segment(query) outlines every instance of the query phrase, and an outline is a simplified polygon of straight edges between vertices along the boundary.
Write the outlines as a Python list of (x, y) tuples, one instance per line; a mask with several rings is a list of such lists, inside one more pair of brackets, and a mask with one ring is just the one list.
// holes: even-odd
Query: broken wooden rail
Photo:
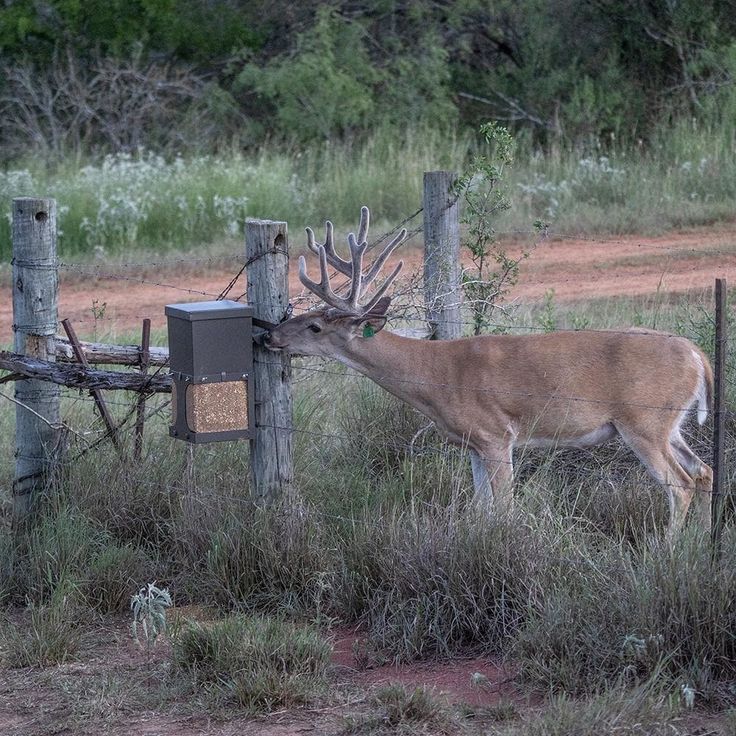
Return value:
[[(139, 367), (141, 363), (142, 346), (136, 345), (114, 345), (92, 342), (80, 341), (81, 348), (88, 362), (92, 364), (127, 365)], [(57, 362), (74, 363), (78, 362), (75, 356), (73, 347), (68, 339), (56, 334), (55, 339), (56, 358)], [(147, 365), (150, 367), (167, 365), (169, 357), (168, 348), (160, 347), (149, 347), (147, 353)]]
[(37, 379), (68, 387), (89, 390), (122, 390), (146, 393), (171, 393), (171, 379), (169, 373), (157, 373), (143, 374), (139, 372), (126, 372), (103, 370), (75, 363), (67, 363), (53, 362), (7, 351), (0, 351), (0, 369), (15, 373), (14, 380)]

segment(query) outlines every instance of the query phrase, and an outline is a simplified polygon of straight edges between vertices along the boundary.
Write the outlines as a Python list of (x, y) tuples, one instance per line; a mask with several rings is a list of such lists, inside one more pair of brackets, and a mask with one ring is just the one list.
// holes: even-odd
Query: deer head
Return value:
[[(399, 262), (390, 274), (365, 304), (360, 303), (361, 298), (380, 272), (386, 260), (405, 239), (407, 230), (402, 229), (388, 244), (364, 273), (363, 256), (368, 246), (367, 237), (370, 214), (366, 206), (361, 209), (361, 218), (357, 237), (353, 232), (348, 235), (350, 257), (348, 261), (337, 254), (334, 247), (333, 224), (327, 220), (325, 243), (316, 243), (312, 228), (306, 228), (308, 249), (318, 256), (320, 269), (320, 282), (315, 282), (308, 277), (305, 257), (299, 257), (299, 277), (302, 284), (323, 301), (326, 305), (284, 322), (264, 336), (263, 344), (270, 349), (305, 355), (339, 358), (349, 341), (370, 339), (385, 326), (391, 299), (384, 295), (403, 267), (403, 261)], [(331, 287), (328, 265), (350, 279), (343, 290), (335, 290)]]

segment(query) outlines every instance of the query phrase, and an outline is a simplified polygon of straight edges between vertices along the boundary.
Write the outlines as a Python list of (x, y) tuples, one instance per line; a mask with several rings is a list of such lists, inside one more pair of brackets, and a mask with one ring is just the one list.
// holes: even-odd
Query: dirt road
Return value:
[[(681, 292), (710, 288), (715, 277), (726, 277), (736, 284), (736, 223), (707, 229), (697, 229), (647, 238), (632, 236), (590, 239), (548, 239), (539, 241), (522, 267), (520, 280), (509, 297), (522, 302), (540, 300), (548, 290), (554, 289), (556, 301), (584, 300), (623, 295), (644, 295), (659, 292)], [(226, 260), (227, 267), (196, 270), (196, 264), (187, 264), (184, 273), (171, 265), (133, 269), (100, 266), (101, 276), (84, 276), (74, 271), (61, 271), (60, 319), (70, 318), (83, 336), (100, 335), (112, 340), (118, 334), (137, 333), (142, 317), (151, 317), (154, 329), (165, 327), (164, 306), (169, 303), (215, 298), (227, 285), (239, 269), (240, 264)], [(12, 340), (12, 308), (9, 275), (0, 286), (0, 343), (7, 344)], [(413, 249), (401, 254), (407, 265), (405, 272), (421, 268), (421, 250)], [(232, 295), (244, 294), (245, 282), (242, 275), (233, 286)], [(300, 287), (295, 266), (291, 271), (292, 293), (298, 294)], [(507, 243), (510, 252), (530, 246), (528, 242)]]

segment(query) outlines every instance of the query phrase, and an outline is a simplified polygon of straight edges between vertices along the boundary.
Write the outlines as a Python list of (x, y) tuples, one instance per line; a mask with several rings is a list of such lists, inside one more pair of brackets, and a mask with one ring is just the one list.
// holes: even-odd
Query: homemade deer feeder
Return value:
[(254, 392), (252, 383), (253, 365), (252, 338), (252, 308), (234, 301), (222, 300), (168, 305), (164, 309), (167, 317), (170, 361), (172, 380), (172, 417), (171, 436), (194, 444), (254, 437)]

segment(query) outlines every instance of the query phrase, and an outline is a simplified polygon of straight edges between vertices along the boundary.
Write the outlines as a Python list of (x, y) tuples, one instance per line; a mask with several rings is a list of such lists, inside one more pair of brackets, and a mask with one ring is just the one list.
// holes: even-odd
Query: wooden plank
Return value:
[(171, 393), (171, 374), (157, 374), (143, 375), (138, 372), (123, 372), (107, 371), (77, 364), (62, 364), (5, 351), (0, 351), (0, 368), (20, 375), (24, 378), (17, 383), (27, 383), (27, 379), (34, 379), (61, 386), (89, 390), (96, 389), (133, 391), (151, 393)]
[(713, 490), (711, 502), (712, 520), (712, 541), (714, 554), (719, 555), (724, 520), (725, 458), (725, 420), (726, 412), (725, 399), (727, 332), (726, 316), (727, 310), (727, 283), (725, 279), (716, 279), (715, 286), (715, 343), (714, 380), (713, 466)]
[[(141, 352), (141, 345), (115, 345), (83, 341), (79, 340), (79, 344), (89, 364), (102, 364), (140, 366)], [(57, 335), (55, 339), (56, 361), (61, 362), (78, 362), (75, 356), (74, 349), (67, 338)], [(149, 347), (148, 353), (149, 357), (148, 366), (164, 366), (168, 364), (169, 356), (168, 348), (162, 347)]]
[(462, 336), (461, 316), (462, 292), (461, 287), (459, 208), (457, 196), (452, 192), (458, 175), (450, 171), (434, 171), (424, 173), (424, 191), (423, 198), (425, 257), (424, 262), (424, 287), (428, 321), (433, 339), (452, 339)]
[[(259, 345), (254, 345), (255, 427), (255, 435), (251, 442), (251, 495), (256, 503), (267, 506), (288, 492), (293, 482), (291, 360), (288, 355), (273, 352)], [(246, 224), (246, 243), (248, 302), (255, 309), (254, 317), (278, 324), (285, 315), (289, 300), (288, 277), (288, 236), (287, 223), (249, 219)]]
[[(54, 339), (58, 317), (58, 278), (56, 258), (56, 203), (54, 199), (17, 198), (12, 201), (12, 246), (13, 252), (12, 279), (14, 349), (16, 353), (54, 364)], [(45, 484), (45, 478), (56, 462), (60, 439), (60, 390), (58, 386), (37, 380), (24, 380), (15, 383), (16, 415), (15, 473), (13, 485), (13, 523), (17, 528), (29, 514), (34, 493)]]

